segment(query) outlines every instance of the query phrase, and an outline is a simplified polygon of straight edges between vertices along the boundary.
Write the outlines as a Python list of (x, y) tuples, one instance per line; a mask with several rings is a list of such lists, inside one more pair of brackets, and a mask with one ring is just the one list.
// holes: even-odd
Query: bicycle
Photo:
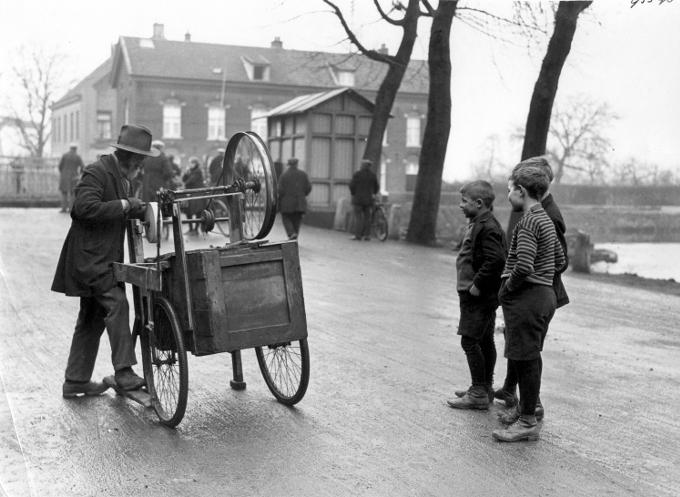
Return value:
[(376, 202), (373, 206), (371, 217), (371, 232), (379, 241), (385, 241), (388, 236), (388, 223), (385, 211), (384, 204), (380, 202)]

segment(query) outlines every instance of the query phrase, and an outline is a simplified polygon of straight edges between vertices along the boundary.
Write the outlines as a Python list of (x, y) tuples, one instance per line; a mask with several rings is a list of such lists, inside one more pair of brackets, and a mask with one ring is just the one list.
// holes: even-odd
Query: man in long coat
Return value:
[(77, 153), (77, 144), (71, 144), (68, 152), (62, 155), (61, 159), (58, 165), (58, 169), (60, 174), (59, 188), (62, 198), (60, 212), (68, 212), (71, 207), (73, 199), (73, 191), (77, 179), (84, 166), (83, 160)]
[(145, 205), (130, 194), (130, 184), (136, 175), (144, 157), (157, 155), (158, 151), (150, 148), (151, 134), (144, 126), (124, 125), (121, 130), (114, 154), (106, 155), (84, 169), (82, 177), (75, 190), (75, 198), (71, 213), (72, 222), (61, 252), (51, 290), (80, 298), (80, 310), (75, 327), (63, 385), (63, 396), (98, 395), (108, 388), (102, 383), (91, 381), (101, 335), (106, 327), (108, 333), (116, 382), (122, 389), (129, 390), (140, 388), (145, 380), (135, 374), (131, 366), (136, 364), (134, 344), (129, 324), (129, 309), (124, 286), (115, 280), (112, 263), (124, 261), (124, 240), (126, 223), (129, 218), (143, 218)]
[(352, 202), (355, 218), (355, 235), (351, 238), (354, 240), (370, 240), (371, 218), (374, 201), (374, 196), (379, 192), (379, 183), (377, 177), (371, 169), (372, 163), (369, 159), (363, 159), (359, 170), (355, 172), (350, 182), (349, 187), (352, 198)]
[(289, 168), (281, 175), (278, 181), (278, 192), (279, 208), (286, 233), (289, 239), (297, 239), (300, 229), (302, 218), (307, 209), (306, 197), (311, 191), (312, 186), (307, 174), (298, 168), (298, 158), (290, 158), (287, 163)]

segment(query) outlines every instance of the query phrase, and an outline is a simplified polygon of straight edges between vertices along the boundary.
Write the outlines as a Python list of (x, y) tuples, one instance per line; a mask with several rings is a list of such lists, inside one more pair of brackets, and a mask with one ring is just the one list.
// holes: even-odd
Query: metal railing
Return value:
[(0, 156), (0, 199), (51, 199), (60, 198), (59, 185), (58, 158), (11, 157), (5, 156)]

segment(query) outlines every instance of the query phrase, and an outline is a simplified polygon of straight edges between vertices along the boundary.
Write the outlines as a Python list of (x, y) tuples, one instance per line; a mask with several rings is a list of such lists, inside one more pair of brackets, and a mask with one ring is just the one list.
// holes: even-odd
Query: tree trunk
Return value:
[(436, 225), (439, 206), (443, 169), (451, 123), (451, 89), (450, 32), (458, 1), (441, 0), (433, 17), (430, 36), (428, 58), (430, 83), (428, 101), (428, 112), (419, 162), (419, 166), (407, 236), (409, 242), (432, 245), (436, 242)]
[(417, 26), (420, 15), (419, 8), (420, 0), (409, 0), (404, 19), (402, 40), (396, 54), (389, 65), (388, 71), (379, 88), (376, 97), (375, 106), (363, 158), (370, 159), (377, 168), (381, 162), (383, 138), (393, 104), (410, 60), (417, 35)]
[(552, 109), (562, 69), (570, 50), (576, 27), (579, 14), (593, 2), (591, 1), (560, 1), (555, 17), (555, 28), (548, 45), (546, 54), (533, 92), (526, 124), (524, 141), (521, 159), (545, 154)]
[[(555, 17), (555, 26), (544, 57), (539, 75), (534, 87), (526, 124), (521, 160), (545, 154), (553, 105), (562, 69), (570, 50), (576, 27), (579, 14), (590, 5), (593, 1), (560, 1)], [(511, 212), (506, 233), (509, 241), (515, 226), (522, 216), (522, 212)], [(559, 183), (563, 171), (559, 170), (559, 176), (555, 176), (555, 183)]]

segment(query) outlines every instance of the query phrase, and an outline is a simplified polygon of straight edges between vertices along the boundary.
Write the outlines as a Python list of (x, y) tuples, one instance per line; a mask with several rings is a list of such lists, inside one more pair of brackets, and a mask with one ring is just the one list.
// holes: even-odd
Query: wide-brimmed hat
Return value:
[(130, 124), (122, 125), (117, 143), (112, 145), (113, 147), (138, 154), (152, 157), (156, 157), (160, 155), (160, 150), (151, 147), (152, 137), (150, 130), (143, 126)]
[(289, 158), (287, 162), (288, 165), (296, 165), (300, 162), (299, 161), (297, 158), (293, 157), (291, 158)]

